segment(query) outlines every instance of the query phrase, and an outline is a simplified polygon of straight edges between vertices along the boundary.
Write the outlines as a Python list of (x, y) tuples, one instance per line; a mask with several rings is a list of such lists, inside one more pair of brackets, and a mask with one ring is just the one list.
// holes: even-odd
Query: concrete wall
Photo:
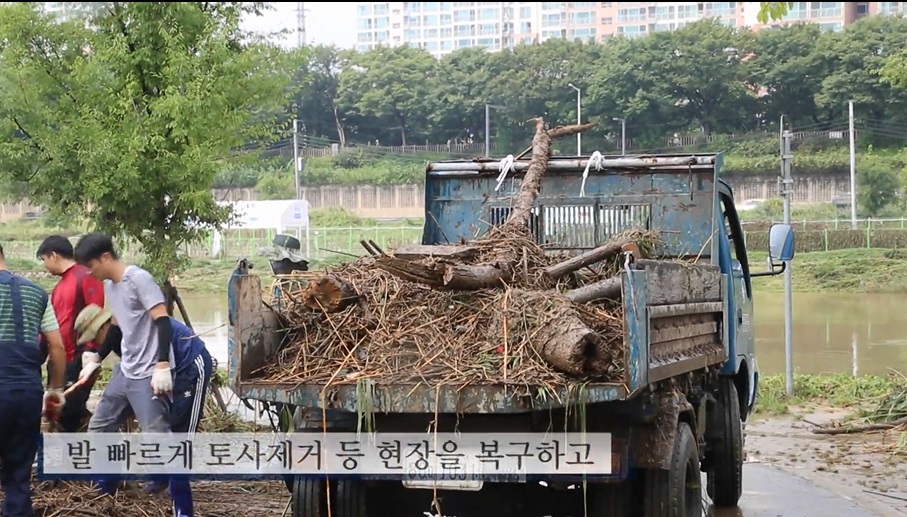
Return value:
[[(422, 185), (364, 186), (339, 186), (307, 187), (302, 189), (303, 198), (309, 201), (313, 209), (341, 207), (366, 218), (423, 218), (424, 189)], [(836, 175), (808, 176), (795, 178), (793, 202), (812, 203), (829, 202), (833, 197), (849, 195), (849, 175)], [(767, 199), (777, 196), (777, 175), (747, 175), (743, 176), (729, 176), (727, 180), (735, 190), (737, 202), (749, 199)], [(39, 212), (39, 209), (25, 201), (18, 203), (5, 203), (0, 206), (0, 221), (17, 220), (29, 212)], [(216, 199), (233, 201), (257, 199), (253, 189), (214, 190)]]

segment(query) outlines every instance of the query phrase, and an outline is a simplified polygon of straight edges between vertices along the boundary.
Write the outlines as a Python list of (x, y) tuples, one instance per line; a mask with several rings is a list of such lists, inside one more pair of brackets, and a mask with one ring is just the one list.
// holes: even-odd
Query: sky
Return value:
[[(306, 10), (306, 35), (308, 44), (336, 45), (343, 48), (353, 48), (356, 38), (356, 2), (306, 2), (305, 6)], [(296, 32), (297, 2), (276, 2), (271, 4), (273, 8), (262, 16), (244, 20), (243, 27), (248, 30), (264, 34), (289, 29), (289, 33), (277, 42), (286, 47), (295, 47), (297, 37)]]

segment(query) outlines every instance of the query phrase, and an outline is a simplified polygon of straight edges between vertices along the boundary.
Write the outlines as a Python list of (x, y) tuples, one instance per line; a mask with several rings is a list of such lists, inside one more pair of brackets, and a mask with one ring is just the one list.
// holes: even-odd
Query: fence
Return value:
[[(833, 220), (804, 220), (792, 221), (791, 224), (796, 232), (807, 230), (851, 230), (851, 219), (835, 219)], [(856, 228), (861, 230), (868, 228), (878, 230), (884, 229), (889, 230), (907, 230), (907, 218), (886, 218), (874, 219), (856, 219)], [(767, 231), (774, 224), (783, 222), (781, 221), (743, 221), (742, 225), (745, 231)]]
[[(479, 155), (485, 152), (484, 143), (451, 143), (445, 144), (437, 144), (394, 146), (348, 144), (342, 148), (337, 144), (325, 147), (305, 147), (300, 150), (304, 157), (321, 157), (337, 155), (341, 149), (358, 149), (377, 154), (448, 154)], [(661, 141), (661, 148), (667, 149), (703, 145), (728, 140), (751, 139), (755, 133), (746, 134), (696, 135), (675, 135), (663, 137)], [(792, 134), (793, 141), (808, 139), (826, 139), (848, 141), (849, 131), (799, 131)], [(605, 140), (606, 145), (600, 150), (604, 152), (620, 151), (620, 140)], [(293, 156), (293, 146), (284, 146), (269, 152), (282, 155)], [(638, 149), (641, 145), (635, 140), (631, 138), (626, 140), (626, 150)], [(493, 155), (497, 151), (496, 144), (492, 143), (489, 148)], [(853, 135), (858, 136), (859, 132), (855, 130)], [(514, 150), (506, 150), (507, 154)]]
[[(828, 251), (857, 248), (882, 248), (886, 249), (907, 248), (907, 219), (858, 220), (859, 230), (850, 230), (850, 221), (801, 221), (793, 223), (796, 231), (796, 248), (798, 252)], [(305, 234), (300, 235), (303, 250), (308, 252), (310, 259), (317, 261), (329, 260), (346, 255), (362, 256), (366, 253), (360, 244), (360, 240), (374, 240), (382, 249), (390, 249), (404, 245), (421, 243), (423, 228), (419, 226), (373, 227), (348, 227), (310, 228), (308, 241)], [(269, 246), (273, 237), (273, 231), (248, 232), (244, 235), (228, 235), (222, 239), (220, 253), (216, 258), (212, 254), (215, 245), (212, 239), (185, 247), (186, 255), (198, 259), (212, 258), (233, 259), (258, 256), (261, 247)], [(768, 232), (771, 222), (744, 222), (744, 236), (749, 250), (756, 251), (768, 250)], [(11, 259), (34, 260), (40, 240), (6, 240), (2, 243), (6, 256)], [(138, 244), (126, 244), (120, 252), (127, 260), (134, 261), (142, 259), (141, 248)]]
[[(421, 243), (422, 227), (410, 226), (388, 227), (354, 227), (310, 228), (308, 241), (304, 232), (300, 235), (303, 251), (308, 251), (311, 259), (317, 261), (331, 259), (343, 254), (359, 256), (365, 255), (365, 250), (358, 241), (363, 240), (373, 240), (383, 249), (391, 249), (402, 245)], [(212, 237), (204, 242), (188, 246), (184, 249), (188, 256), (199, 259), (208, 258), (236, 259), (243, 257), (257, 257), (261, 247), (270, 246), (274, 232), (262, 231), (256, 235), (246, 236), (227, 235), (221, 242), (221, 251), (218, 257), (213, 257), (214, 243)], [(36, 251), (41, 241), (21, 240), (6, 240), (2, 243), (6, 257), (11, 259), (26, 260), (36, 260)], [(132, 243), (122, 245), (121, 254), (127, 261), (136, 261), (142, 259), (141, 246)]]

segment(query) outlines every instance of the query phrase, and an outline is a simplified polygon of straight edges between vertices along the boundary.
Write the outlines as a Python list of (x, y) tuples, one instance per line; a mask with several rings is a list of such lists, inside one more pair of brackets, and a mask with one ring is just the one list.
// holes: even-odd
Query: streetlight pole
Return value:
[[(568, 83), (568, 86), (576, 91), (577, 97), (577, 125), (582, 125), (581, 110), (581, 90), (576, 86), (572, 83)], [(581, 133), (577, 133), (577, 156), (581, 156)]]
[(490, 156), (490, 111), (492, 108), (499, 109), (504, 109), (504, 107), (496, 105), (489, 104), (485, 104), (485, 156), (486, 158)]
[(626, 119), (622, 118), (614, 117), (613, 120), (621, 123), (621, 155), (625, 155), (626, 147)]

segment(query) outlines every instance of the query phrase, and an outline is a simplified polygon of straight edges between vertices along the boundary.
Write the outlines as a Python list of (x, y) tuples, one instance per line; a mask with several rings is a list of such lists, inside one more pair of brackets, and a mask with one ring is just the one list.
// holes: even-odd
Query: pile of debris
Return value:
[(283, 293), (281, 314), (288, 336), (277, 357), (258, 372), (259, 382), (325, 384), (343, 384), (370, 380), (380, 384), (423, 384), (431, 385), (497, 384), (551, 386), (577, 381), (618, 382), (624, 380), (623, 319), (621, 305), (623, 255), (648, 256), (653, 250), (658, 236), (647, 230), (630, 230), (599, 247), (572, 258), (553, 257), (535, 243), (527, 227), (547, 164), (551, 139), (583, 132), (596, 124), (561, 127), (546, 131), (542, 118), (536, 121), (531, 161), (506, 222), (490, 230), (483, 238), (469, 243), (441, 246), (409, 246), (386, 253), (372, 243), (362, 243), (372, 255), (327, 271), (321, 277)]
[[(128, 483), (114, 495), (103, 495), (87, 482), (50, 481), (36, 483), (33, 492), (33, 517), (69, 517), (73, 516), (92, 517), (168, 517), (173, 515), (173, 508), (167, 491), (153, 496), (145, 493), (138, 483)], [(198, 515), (216, 515), (220, 517), (262, 517), (278, 515), (286, 509), (288, 493), (282, 482), (261, 482), (253, 483), (247, 482), (196, 482), (192, 483), (195, 510)]]

